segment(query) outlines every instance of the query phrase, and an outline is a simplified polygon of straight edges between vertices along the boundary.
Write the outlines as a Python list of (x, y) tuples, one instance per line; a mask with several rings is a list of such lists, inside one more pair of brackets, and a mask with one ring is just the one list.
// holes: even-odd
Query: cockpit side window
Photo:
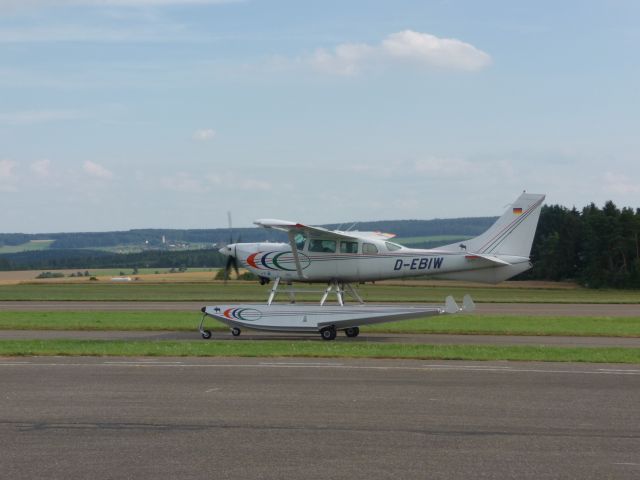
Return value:
[(379, 252), (377, 247), (373, 244), (367, 243), (363, 243), (363, 254), (376, 254)]
[(313, 252), (336, 253), (336, 247), (337, 241), (333, 240), (311, 239), (309, 243), (309, 251)]
[(294, 238), (295, 243), (297, 251), (298, 250), (303, 250), (306, 242), (306, 236), (302, 233), (297, 233)]
[(340, 252), (343, 253), (358, 253), (358, 243), (355, 241), (340, 241)]

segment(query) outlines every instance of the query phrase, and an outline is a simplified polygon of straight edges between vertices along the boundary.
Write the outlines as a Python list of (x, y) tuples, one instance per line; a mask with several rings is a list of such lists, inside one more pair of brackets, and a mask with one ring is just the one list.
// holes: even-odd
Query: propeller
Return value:
[(235, 255), (235, 245), (232, 249), (230, 245), (229, 247), (224, 247), (233, 251), (226, 252), (227, 257), (227, 261), (225, 265), (224, 276), (224, 282), (226, 283), (228, 279), (231, 268), (233, 268), (235, 272), (236, 276), (238, 276), (239, 272), (237, 259)]
[(231, 212), (229, 210), (227, 213), (228, 218), (229, 236), (229, 244), (224, 246), (218, 250), (219, 252), (227, 257), (224, 269), (224, 279), (225, 285), (228, 280), (230, 272), (232, 267), (238, 277), (239, 271), (237, 258), (236, 251), (236, 243), (240, 243), (240, 237), (234, 243), (233, 237), (233, 233)]

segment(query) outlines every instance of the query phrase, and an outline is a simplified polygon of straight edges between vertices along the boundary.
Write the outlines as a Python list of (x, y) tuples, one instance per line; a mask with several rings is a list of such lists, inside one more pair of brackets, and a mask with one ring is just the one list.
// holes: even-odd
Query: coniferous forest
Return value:
[(592, 203), (581, 210), (567, 208), (557, 205), (543, 206), (531, 256), (534, 265), (532, 270), (524, 274), (521, 278), (559, 281), (564, 280), (573, 280), (585, 286), (593, 288), (640, 288), (640, 209), (624, 208), (620, 209), (610, 200), (601, 209)]

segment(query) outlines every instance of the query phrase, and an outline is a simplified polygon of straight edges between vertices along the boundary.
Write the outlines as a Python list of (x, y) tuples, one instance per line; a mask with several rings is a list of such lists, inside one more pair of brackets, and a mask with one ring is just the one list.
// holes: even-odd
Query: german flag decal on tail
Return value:
[(523, 209), (518, 207), (514, 207), (516, 208), (513, 208), (513, 214), (517, 215), (521, 215), (523, 213)]

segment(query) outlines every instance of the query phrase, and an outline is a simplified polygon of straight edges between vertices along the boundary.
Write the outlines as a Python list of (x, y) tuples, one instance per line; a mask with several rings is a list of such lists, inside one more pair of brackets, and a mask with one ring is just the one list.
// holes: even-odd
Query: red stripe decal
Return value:
[(259, 254), (257, 253), (253, 253), (255, 254), (251, 254), (246, 260), (247, 264), (254, 268), (259, 269), (260, 269), (256, 264), (254, 258)]

